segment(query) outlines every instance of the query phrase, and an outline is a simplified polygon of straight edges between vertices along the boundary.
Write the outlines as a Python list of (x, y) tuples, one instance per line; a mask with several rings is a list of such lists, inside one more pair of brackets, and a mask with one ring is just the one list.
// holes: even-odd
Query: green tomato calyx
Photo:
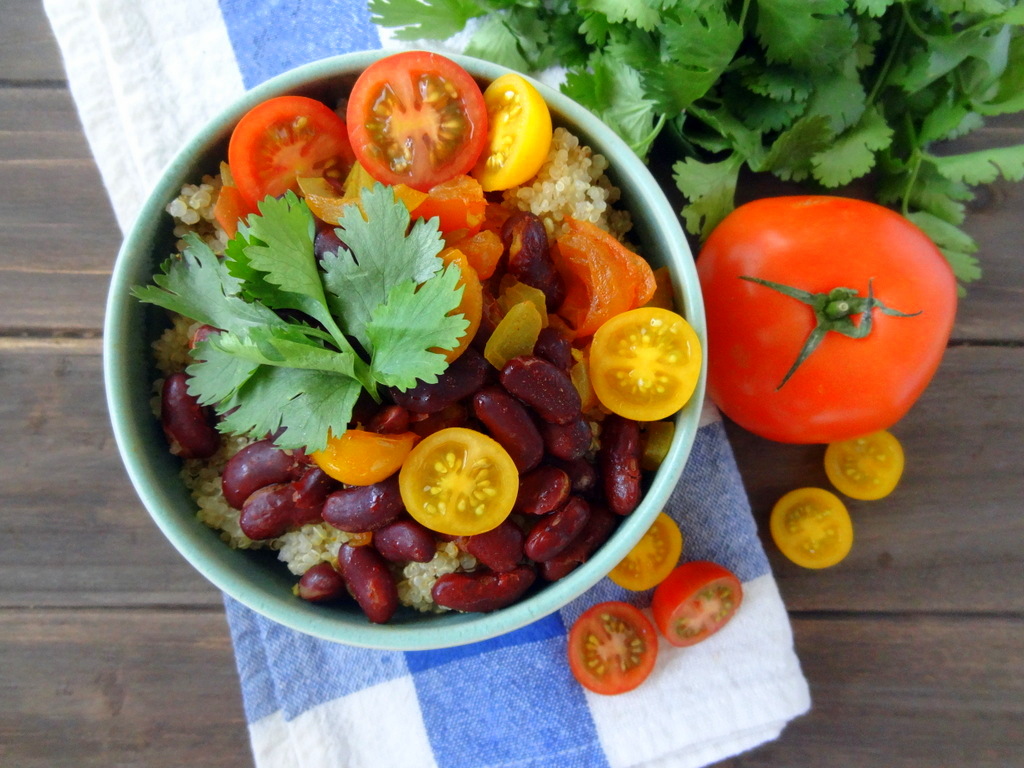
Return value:
[[(810, 306), (816, 318), (816, 326), (809, 335), (795, 361), (776, 388), (776, 392), (783, 387), (799, 367), (817, 348), (829, 332), (835, 332), (854, 339), (866, 338), (871, 332), (873, 324), (873, 311), (877, 310), (887, 315), (897, 317), (913, 317), (921, 314), (923, 310), (912, 313), (906, 313), (890, 308), (873, 295), (873, 280), (869, 280), (867, 296), (861, 297), (856, 289), (837, 287), (826, 293), (814, 293), (786, 285), (750, 276), (739, 276), (744, 280), (770, 288)], [(852, 320), (855, 315), (863, 316), (858, 324)]]

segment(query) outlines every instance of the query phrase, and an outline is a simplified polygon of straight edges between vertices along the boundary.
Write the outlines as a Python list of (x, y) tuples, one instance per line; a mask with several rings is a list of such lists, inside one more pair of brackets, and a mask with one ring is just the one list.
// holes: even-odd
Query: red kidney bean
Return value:
[(534, 347), (534, 354), (548, 361), (562, 369), (567, 370), (573, 365), (572, 348), (571, 343), (567, 337), (552, 325), (541, 330)]
[(331, 602), (347, 596), (347, 589), (343, 578), (330, 563), (322, 562), (308, 569), (301, 577), (298, 583), (298, 597), (311, 602)]
[(524, 534), (516, 524), (507, 519), (490, 531), (465, 537), (463, 544), (463, 548), (485, 566), (494, 572), (508, 572), (514, 570), (523, 559)]
[(189, 340), (189, 345), (190, 349), (194, 349), (199, 344), (209, 338), (212, 334), (221, 332), (219, 329), (207, 324), (199, 325), (193, 332)]
[(170, 446), (170, 452), (174, 455), (187, 459), (199, 459), (208, 458), (216, 452), (220, 444), (220, 437), (214, 425), (211, 412), (206, 408), (200, 405), (198, 399), (187, 391), (188, 378), (185, 372), (177, 372), (172, 374), (165, 379), (162, 389), (161, 402), (161, 425)]
[(510, 359), (501, 370), (500, 381), (507, 391), (531, 407), (544, 421), (561, 424), (566, 424), (581, 417), (581, 399), (567, 372), (548, 361), (532, 355), (524, 355)]
[(590, 504), (590, 520), (584, 531), (561, 552), (551, 559), (539, 564), (541, 576), (548, 581), (555, 581), (565, 576), (588, 559), (612, 535), (620, 520), (601, 504)]
[(507, 271), (520, 281), (544, 292), (548, 311), (554, 311), (560, 306), (565, 296), (564, 282), (551, 257), (547, 233), (543, 223), (536, 215), (528, 212), (515, 212), (502, 225), (501, 236), (507, 258)]
[(519, 514), (538, 515), (548, 514), (564, 504), (569, 497), (571, 489), (570, 479), (567, 473), (556, 467), (544, 465), (520, 477), (519, 489), (513, 510)]
[(403, 519), (392, 523), (375, 532), (373, 536), (373, 545), (385, 559), (395, 562), (429, 562), (436, 552), (435, 539), (433, 533), (413, 519)]
[(322, 512), (329, 494), (338, 487), (338, 483), (318, 467), (311, 467), (306, 469), (301, 476), (290, 484), (293, 505), (292, 514), (292, 526), (298, 526), (322, 521)]
[(485, 382), (489, 373), (490, 365), (482, 355), (473, 348), (468, 348), (440, 375), (434, 384), (423, 383), (403, 392), (393, 388), (388, 390), (394, 402), (415, 413), (436, 413), (477, 391)]
[(597, 470), (594, 465), (582, 458), (569, 460), (563, 460), (556, 457), (548, 457), (546, 461), (551, 465), (560, 469), (568, 475), (570, 481), (572, 493), (583, 496), (588, 497), (597, 492), (599, 480)]
[(371, 622), (376, 623), (385, 623), (393, 616), (399, 605), (397, 587), (386, 562), (375, 548), (368, 546), (352, 547), (343, 543), (338, 552), (338, 567), (349, 591)]
[(571, 545), (576, 538), (580, 536), (586, 527), (590, 517), (590, 508), (588, 503), (579, 497), (571, 497), (564, 505), (552, 514), (538, 520), (527, 537), (524, 546), (524, 552), (532, 561), (543, 562), (551, 560)]
[(430, 414), (411, 414), (410, 423), (410, 430), (422, 438), (445, 428), (467, 426), (469, 422), (468, 408), (461, 403), (456, 403), (436, 413)]
[(222, 474), (221, 483), (225, 499), (233, 508), (240, 509), (250, 494), (261, 488), (277, 483), (288, 482), (297, 478), (304, 467), (303, 461), (298, 458), (296, 452), (280, 450), (269, 440), (261, 440), (245, 446), (228, 461)]
[(290, 483), (278, 483), (260, 489), (249, 495), (243, 505), (239, 520), (242, 532), (250, 539), (259, 540), (275, 538), (286, 532), (291, 525), (292, 519), (291, 508), (292, 510)]
[(581, 459), (591, 447), (592, 439), (592, 432), (588, 421), (581, 414), (578, 418), (566, 424), (553, 424), (545, 421), (539, 425), (540, 431), (546, 452), (554, 457), (565, 460)]
[(239, 522), (242, 532), (252, 540), (261, 540), (278, 537), (291, 528), (320, 521), (325, 502), (330, 492), (338, 484), (318, 468), (306, 468), (299, 478), (291, 482), (273, 484), (259, 489), (248, 496), (242, 506)]
[(409, 412), (403, 407), (396, 405), (387, 405), (380, 409), (367, 423), (366, 430), (382, 434), (401, 434), (409, 431), (410, 419)]
[(611, 511), (619, 515), (626, 515), (632, 512), (639, 503), (641, 496), (641, 476), (640, 459), (642, 454), (639, 423), (633, 420), (612, 414), (603, 421), (598, 462), (605, 497)]
[(509, 454), (520, 473), (528, 471), (540, 464), (544, 451), (544, 441), (530, 414), (521, 402), (496, 385), (479, 390), (473, 397), (472, 403), (474, 414), (484, 425), (492, 436)]
[(322, 514), (324, 521), (342, 531), (353, 532), (376, 531), (396, 521), (404, 511), (398, 480), (398, 473), (373, 485), (344, 487), (328, 496), (323, 507)]
[(488, 612), (505, 607), (519, 600), (535, 581), (536, 574), (532, 566), (522, 565), (509, 572), (501, 573), (482, 571), (467, 573), (461, 572), (445, 574), (439, 577), (432, 588), (432, 598), (437, 605), (451, 609), (466, 612)]

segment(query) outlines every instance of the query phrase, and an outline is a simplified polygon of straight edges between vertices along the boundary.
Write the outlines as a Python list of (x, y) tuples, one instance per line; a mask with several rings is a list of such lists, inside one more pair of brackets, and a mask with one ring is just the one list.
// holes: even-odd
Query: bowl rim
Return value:
[[(170, 224), (164, 215), (164, 206), (178, 194), (182, 184), (195, 179), (194, 162), (222, 142), (226, 133), (249, 108), (272, 96), (315, 86), (319, 82), (353, 75), (374, 61), (397, 51), (375, 50), (330, 56), (289, 70), (254, 87), (217, 114), (180, 148), (163, 170), (124, 239), (115, 262), (107, 298), (103, 342), (103, 369), (106, 399), (117, 446), (134, 489), (154, 522), (182, 557), (224, 594), (273, 621), (308, 635), (349, 645), (388, 650), (427, 650), (457, 646), (490, 639), (521, 628), (559, 610), (593, 586), (636, 545), (658, 513), (680, 477), (697, 435), (706, 386), (707, 352), (704, 307), (692, 253), (677, 216), (649, 170), (623, 140), (594, 115), (556, 89), (523, 74), (543, 95), (557, 123), (570, 123), (588, 136), (586, 142), (609, 160), (611, 174), (640, 190), (651, 232), (662, 233), (672, 253), (666, 255), (676, 299), (701, 341), (702, 366), (696, 389), (688, 404), (676, 416), (676, 431), (667, 456), (648, 487), (640, 507), (623, 520), (613, 535), (588, 562), (511, 606), (487, 614), (429, 614), (446, 618), (423, 623), (371, 624), (340, 622), (331, 607), (315, 606), (315, 613), (291, 594), (274, 595), (245, 578), (243, 570), (202, 554), (207, 544), (196, 537), (201, 534), (228, 553), (239, 554), (218, 539), (215, 532), (194, 518), (183, 519), (170, 509), (180, 502), (180, 490), (163, 487), (158, 471), (146, 458), (152, 442), (152, 414), (141, 415), (124, 406), (139, 394), (123, 360), (130, 333), (132, 305), (138, 303), (128, 290), (140, 281), (135, 273), (142, 265), (137, 253), (147, 248), (148, 264), (156, 264), (153, 239)], [(491, 81), (513, 69), (463, 55), (443, 54), (468, 70), (479, 81)]]

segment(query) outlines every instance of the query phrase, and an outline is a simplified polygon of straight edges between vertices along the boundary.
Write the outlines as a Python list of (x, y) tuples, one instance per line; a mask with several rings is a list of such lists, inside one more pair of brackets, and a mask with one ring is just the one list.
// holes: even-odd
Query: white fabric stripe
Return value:
[[(279, 711), (249, 726), (256, 768), (281, 768), (285, 766), (301, 766), (305, 768), (381, 768), (383, 759), (388, 766), (416, 766), (424, 768), (436, 768), (412, 677), (403, 676), (319, 705), (286, 722)], [(345, 738), (358, 733), (358, 739)]]
[(611, 768), (670, 766), (674, 768), (694, 768), (729, 757), (777, 736), (788, 720), (809, 710), (809, 691), (793, 649), (791, 627), (774, 579), (769, 574), (745, 583), (743, 605), (729, 624), (715, 635), (692, 648), (676, 648), (661, 640), (656, 668), (644, 685), (629, 693), (608, 697), (587, 692), (588, 703)]
[[(135, 0), (44, 0), (44, 7), (61, 47), (71, 92), (122, 232), (127, 230), (164, 166), (193, 134), (245, 89), (216, 0), (187, 0), (175, 3), (140, 3)], [(166, 83), (153, 80), (154, 71), (166, 74)]]

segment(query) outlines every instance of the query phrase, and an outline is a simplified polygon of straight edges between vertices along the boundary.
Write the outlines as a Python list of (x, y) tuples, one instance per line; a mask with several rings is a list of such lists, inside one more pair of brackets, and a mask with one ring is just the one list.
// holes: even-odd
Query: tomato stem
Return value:
[[(750, 276), (739, 276), (744, 280), (768, 287), (808, 305), (813, 309), (817, 323), (806, 340), (795, 361), (776, 388), (776, 392), (783, 387), (799, 367), (817, 348), (830, 331), (855, 339), (866, 338), (871, 332), (873, 325), (873, 311), (877, 310), (887, 315), (897, 317), (913, 317), (921, 314), (923, 310), (912, 313), (906, 313), (890, 308), (873, 296), (873, 279), (869, 279), (867, 297), (860, 297), (856, 288), (836, 287), (826, 293), (813, 293), (794, 287)], [(853, 315), (862, 315), (859, 323), (853, 323)]]

